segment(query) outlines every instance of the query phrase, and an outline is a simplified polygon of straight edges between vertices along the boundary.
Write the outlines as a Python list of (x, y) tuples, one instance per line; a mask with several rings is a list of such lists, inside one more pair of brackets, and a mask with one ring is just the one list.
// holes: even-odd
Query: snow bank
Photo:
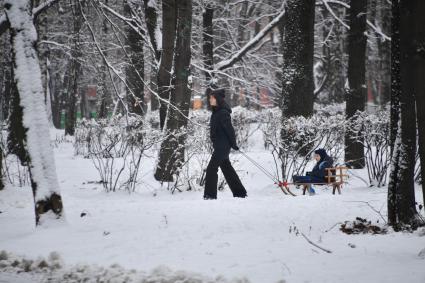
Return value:
[(246, 278), (238, 279), (228, 280), (221, 276), (215, 278), (211, 278), (195, 273), (183, 271), (174, 271), (170, 268), (166, 266), (159, 266), (148, 273), (132, 269), (126, 269), (117, 264), (105, 267), (94, 265), (77, 265), (69, 267), (65, 266), (58, 252), (51, 252), (47, 258), (40, 257), (36, 260), (28, 259), (14, 255), (5, 251), (0, 251), (0, 281), (6, 280), (6, 281), (57, 282), (117, 282), (164, 283), (173, 283), (177, 282), (194, 283), (250, 283)]

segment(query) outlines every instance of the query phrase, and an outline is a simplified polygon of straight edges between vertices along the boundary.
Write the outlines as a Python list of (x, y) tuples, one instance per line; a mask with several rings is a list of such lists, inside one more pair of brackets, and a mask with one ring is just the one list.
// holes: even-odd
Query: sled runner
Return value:
[(290, 190), (287, 182), (280, 182), (280, 181), (277, 183), (275, 183), (281, 190), (284, 194), (289, 195), (287, 194), (294, 196), (296, 196), (296, 194), (295, 194)]

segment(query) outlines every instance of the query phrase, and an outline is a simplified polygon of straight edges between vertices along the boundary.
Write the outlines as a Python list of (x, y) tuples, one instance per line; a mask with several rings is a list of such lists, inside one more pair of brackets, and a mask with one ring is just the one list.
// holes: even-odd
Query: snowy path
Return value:
[[(358, 216), (382, 223), (381, 217), (361, 201), (367, 201), (385, 214), (386, 190), (365, 188), (364, 184), (353, 178), (340, 196), (332, 196), (330, 189), (320, 188), (315, 196), (286, 197), (277, 189), (273, 187), (267, 179), (240, 156), (239, 170), (251, 172), (241, 175), (250, 196), (246, 199), (232, 199), (229, 189), (220, 193), (218, 201), (204, 201), (200, 191), (182, 193), (171, 195), (164, 189), (144, 186), (139, 192), (130, 195), (123, 192), (105, 194), (100, 185), (86, 182), (99, 180), (90, 160), (72, 156), (72, 144), (62, 144), (56, 151), (56, 164), (66, 212), (66, 224), (34, 230), (30, 190), (8, 188), (0, 194), (0, 249), (30, 258), (47, 257), (51, 251), (57, 251), (68, 265), (81, 264), (95, 264), (105, 266), (117, 263), (126, 268), (148, 271), (162, 265), (173, 269), (199, 273), (212, 278), (221, 275), (229, 279), (246, 277), (251, 282), (267, 283), (281, 280), (292, 282), (425, 282), (424, 260), (417, 255), (425, 246), (425, 236), (420, 236), (420, 232), (409, 234), (391, 232), (387, 235), (345, 235), (335, 227), (330, 232), (325, 232), (337, 223), (354, 219)], [(272, 166), (272, 160), (264, 152), (249, 153), (262, 164)], [(311, 240), (332, 251), (330, 255), (309, 244), (296, 230), (303, 233)], [(150, 160), (144, 168), (152, 168), (154, 160)], [(422, 196), (418, 187), (416, 199), (421, 200)], [(155, 186), (154, 179), (150, 176), (147, 182)], [(80, 217), (82, 212), (86, 213), (86, 217)]]

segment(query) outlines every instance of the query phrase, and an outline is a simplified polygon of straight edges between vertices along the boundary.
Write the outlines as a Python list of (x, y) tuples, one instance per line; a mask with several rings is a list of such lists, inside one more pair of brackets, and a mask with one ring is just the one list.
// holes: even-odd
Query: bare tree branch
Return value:
[[(342, 24), (343, 26), (349, 30), (350, 28), (343, 20), (336, 16), (336, 15), (332, 9), (329, 5), (330, 4), (336, 4), (342, 6), (347, 9), (351, 8), (349, 7), (351, 6), (346, 3), (341, 1), (335, 0), (321, 0), (321, 1), (326, 8), (336, 20)], [(381, 28), (377, 27), (372, 23), (368, 20), (367, 21), (367, 25), (377, 34), (384, 40), (386, 40), (391, 41), (391, 37), (387, 36), (389, 35), (384, 34)]]
[(234, 54), (229, 58), (217, 63), (215, 70), (222, 71), (230, 67), (236, 63), (236, 62), (240, 61), (245, 54), (252, 49), (278, 24), (285, 14), (285, 9), (284, 9), (280, 12), (276, 18), (275, 18), (267, 25), (251, 40), (242, 47), (238, 52)]
[[(111, 14), (122, 21), (132, 29), (139, 34), (145, 43), (147, 43), (153, 54), (157, 54), (157, 49), (156, 44), (154, 45), (149, 38), (146, 37), (147, 32), (139, 22), (134, 20), (133, 18), (129, 18), (122, 15), (111, 8), (107, 5), (100, 1), (93, 0), (102, 10), (106, 18), (106, 13), (105, 15), (104, 11)], [(156, 57), (156, 64), (158, 64), (158, 61)]]
[(306, 234), (302, 233), (300, 234), (305, 238), (307, 242), (316, 247), (326, 252), (327, 253), (331, 253), (333, 252), (320, 246), (313, 242), (306, 236), (304, 235)]
[(328, 77), (326, 74), (325, 76), (322, 80), (320, 84), (314, 91), (314, 97), (317, 98), (317, 97), (324, 88), (326, 82), (327, 82)]

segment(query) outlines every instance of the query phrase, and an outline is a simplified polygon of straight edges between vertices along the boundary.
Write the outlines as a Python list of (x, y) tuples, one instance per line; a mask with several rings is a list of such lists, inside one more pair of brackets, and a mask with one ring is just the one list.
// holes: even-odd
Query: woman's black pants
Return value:
[(204, 198), (209, 199), (216, 199), (217, 197), (218, 168), (220, 167), (221, 171), (222, 171), (227, 183), (232, 191), (234, 197), (246, 197), (247, 193), (238, 176), (236, 172), (232, 166), (228, 158), (224, 159), (219, 159), (213, 154), (209, 163), (207, 167), (206, 174), (205, 187), (204, 194)]

